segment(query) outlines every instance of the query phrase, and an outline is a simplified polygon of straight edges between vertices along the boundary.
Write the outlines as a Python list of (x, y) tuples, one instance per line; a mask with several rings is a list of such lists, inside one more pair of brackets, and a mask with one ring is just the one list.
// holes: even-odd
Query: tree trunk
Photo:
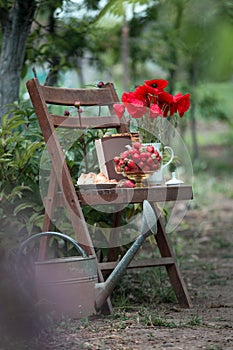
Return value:
[(122, 59), (123, 77), (123, 88), (126, 92), (129, 88), (129, 79), (130, 81), (129, 74), (129, 27), (125, 19), (124, 22), (122, 29), (122, 38), (121, 49)]
[[(14, 102), (18, 100), (20, 81), (20, 77), (24, 60), (27, 41), (30, 32), (31, 24), (33, 20), (36, 8), (36, 0), (16, 0), (10, 10), (4, 12), (4, 17), (0, 17), (3, 36), (2, 37), (2, 45), (0, 59), (0, 118), (7, 110), (6, 104)], [(0, 9), (1, 12), (4, 9)]]
[[(197, 139), (196, 116), (195, 118), (196, 102), (194, 97), (190, 110), (191, 128), (192, 147), (193, 159), (195, 160), (199, 158), (199, 149)], [(190, 85), (192, 88), (193, 91), (197, 83), (198, 65), (198, 59), (196, 58), (197, 59), (194, 58), (190, 68), (189, 75), (190, 81)]]
[[(60, 65), (60, 57), (55, 53), (54, 55), (53, 53), (50, 59), (50, 69), (45, 81), (44, 85), (51, 86), (56, 86), (58, 81), (58, 76)], [(56, 34), (56, 20), (54, 16), (54, 13), (57, 7), (56, 4), (52, 4), (48, 9), (49, 13), (48, 24), (48, 32), (51, 36), (55, 36)]]
[(195, 160), (199, 158), (199, 151), (197, 139), (196, 125), (195, 110), (195, 104), (194, 102), (191, 106), (190, 112), (191, 122), (191, 129), (192, 147), (193, 159)]
[[(169, 43), (170, 57), (172, 65), (172, 66), (169, 70), (169, 93), (173, 95), (175, 88), (175, 84), (177, 68), (178, 64), (177, 47), (175, 40), (171, 42), (170, 38), (168, 36), (167, 40)], [(184, 8), (183, 9), (183, 4), (179, 2), (175, 2), (176, 10), (176, 16), (174, 24), (174, 32), (178, 32), (181, 26), (183, 12)]]
[(79, 81), (79, 85), (82, 87), (84, 87), (85, 83), (83, 71), (83, 62), (82, 57), (77, 57), (77, 69)]

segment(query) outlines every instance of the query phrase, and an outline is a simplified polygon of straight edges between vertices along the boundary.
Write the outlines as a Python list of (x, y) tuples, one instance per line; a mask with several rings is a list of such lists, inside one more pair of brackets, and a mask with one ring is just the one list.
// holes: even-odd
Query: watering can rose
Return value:
[(144, 146), (139, 142), (135, 142), (132, 148), (123, 152), (118, 156), (114, 158), (115, 167), (117, 172), (121, 172), (128, 173), (132, 172), (133, 173), (141, 172), (156, 171), (160, 168), (162, 159), (160, 155), (157, 150), (156, 151), (153, 145)]

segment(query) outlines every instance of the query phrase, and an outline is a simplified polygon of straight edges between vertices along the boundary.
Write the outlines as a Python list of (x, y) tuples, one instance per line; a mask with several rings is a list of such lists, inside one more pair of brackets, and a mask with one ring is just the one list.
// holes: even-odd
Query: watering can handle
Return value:
[(23, 253), (24, 248), (26, 247), (28, 243), (37, 238), (40, 238), (46, 236), (55, 236), (72, 243), (78, 252), (78, 253), (82, 255), (82, 257), (87, 257), (87, 255), (83, 248), (73, 239), (70, 237), (61, 233), (55, 232), (42, 232), (31, 236), (27, 239), (21, 244), (17, 253), (15, 263), (16, 277), (18, 281), (18, 284), (19, 288), (23, 294), (27, 297), (29, 301), (35, 303), (33, 291), (30, 290), (24, 283), (25, 283), (22, 279), (22, 275), (19, 270), (19, 268), (21, 265), (21, 260)]
[(174, 157), (174, 153), (173, 149), (169, 146), (165, 146), (164, 149), (169, 151), (169, 152), (171, 156), (168, 162), (161, 167), (164, 169), (166, 167), (173, 161)]
[(82, 257), (87, 257), (87, 255), (84, 249), (72, 238), (67, 235), (57, 232), (40, 232), (42, 233), (38, 233), (30, 237), (22, 243), (20, 247), (19, 252), (22, 252), (23, 250), (29, 242), (37, 238), (40, 238), (44, 236), (55, 236), (60, 238), (73, 244), (76, 249), (78, 252), (78, 253), (82, 255)]

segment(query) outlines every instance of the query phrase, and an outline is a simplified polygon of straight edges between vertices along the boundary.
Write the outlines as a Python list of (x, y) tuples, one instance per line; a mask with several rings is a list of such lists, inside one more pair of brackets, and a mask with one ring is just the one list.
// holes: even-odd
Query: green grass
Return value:
[(166, 271), (164, 267), (155, 267), (157, 268), (143, 269), (143, 274), (142, 271), (136, 272), (129, 272), (123, 277), (113, 293), (112, 302), (115, 307), (119, 308), (128, 307), (132, 307), (143, 304), (147, 305), (163, 303), (175, 303), (176, 299), (175, 294), (172, 288)]
[(227, 282), (226, 278), (221, 276), (221, 275), (214, 273), (211, 274), (210, 273), (206, 279), (206, 285), (212, 286), (217, 285), (226, 285), (227, 283)]
[[(126, 328), (128, 325), (128, 321), (132, 322), (136, 322), (145, 326), (151, 327), (151, 326), (155, 327), (178, 328), (184, 328), (199, 326), (203, 326), (204, 324), (202, 317), (196, 313), (196, 314), (181, 318), (175, 315), (175, 317), (171, 316), (167, 316), (162, 310), (157, 308), (152, 308), (151, 306), (147, 306), (142, 306), (135, 307), (129, 308), (116, 308), (113, 315), (108, 316), (108, 319), (114, 323), (114, 327), (122, 329)], [(150, 334), (147, 335), (150, 336)]]
[(215, 235), (213, 239), (214, 241), (214, 246), (218, 249), (224, 249), (230, 247), (228, 246), (232, 246), (232, 243), (222, 237), (222, 235)]
[(194, 315), (190, 317), (188, 321), (186, 321), (185, 325), (186, 327), (193, 326), (198, 326), (203, 325), (203, 321), (201, 317), (198, 315)]

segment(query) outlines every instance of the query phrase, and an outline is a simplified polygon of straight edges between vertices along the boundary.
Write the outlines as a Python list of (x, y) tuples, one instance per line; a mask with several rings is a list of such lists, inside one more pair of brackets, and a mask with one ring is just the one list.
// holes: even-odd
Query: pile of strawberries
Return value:
[(145, 146), (139, 142), (135, 142), (131, 149), (125, 151), (118, 156), (114, 158), (115, 167), (117, 172), (134, 173), (142, 172), (144, 173), (150, 171), (155, 171), (159, 169), (161, 164), (161, 157), (159, 153), (155, 149), (153, 145)]

